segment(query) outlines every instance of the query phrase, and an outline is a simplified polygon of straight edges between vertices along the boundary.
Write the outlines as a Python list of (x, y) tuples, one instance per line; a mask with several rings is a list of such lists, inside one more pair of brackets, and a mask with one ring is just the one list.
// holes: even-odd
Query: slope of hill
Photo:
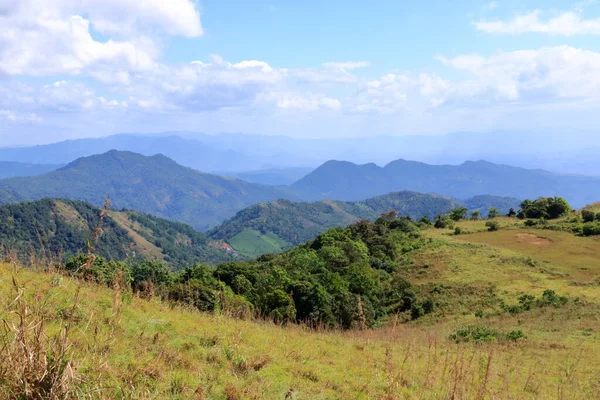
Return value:
[(530, 170), (503, 165), (499, 165), (484, 161), (468, 162), (458, 165), (430, 165), (414, 161), (396, 160), (382, 167), (373, 164), (357, 165), (352, 163), (339, 161), (329, 161), (292, 185), (293, 189), (304, 198), (314, 200), (329, 199), (353, 201), (400, 190), (410, 190), (428, 193), (433, 192), (464, 199), (470, 197), (481, 195), (505, 196), (519, 198), (533, 198), (559, 195), (565, 198), (576, 207), (580, 207), (591, 202), (600, 197), (600, 178), (577, 176), (559, 175), (541, 170)]
[(37, 176), (57, 169), (61, 167), (60, 165), (36, 164), (31, 164), (18, 162), (14, 162), (0, 161), (0, 179), (15, 177)]
[(439, 214), (445, 214), (455, 207), (464, 206), (473, 211), (477, 210), (486, 216), (488, 208), (495, 207), (504, 214), (511, 208), (518, 208), (520, 201), (515, 199), (491, 196), (483, 196), (462, 201), (447, 197), (406, 191), (393, 193), (359, 202), (332, 201), (328, 200), (310, 203), (281, 200), (251, 206), (239, 212), (232, 218), (208, 232), (209, 236), (217, 240), (227, 241), (235, 250), (247, 256), (258, 256), (265, 253), (277, 253), (312, 239), (329, 228), (344, 226), (362, 219), (374, 220), (384, 213), (394, 210), (400, 215), (417, 219), (426, 216), (432, 219)]
[[(171, 281), (169, 294), (185, 288), (186, 297), (145, 300), (121, 285), (107, 288), (59, 275), (0, 264), (0, 281), (15, 283), (0, 285), (1, 313), (6, 323), (0, 343), (0, 398), (19, 395), (24, 378), (33, 383), (53, 373), (45, 386), (27, 385), (36, 394), (50, 387), (61, 397), (94, 397), (100, 387), (103, 398), (160, 399), (186, 398), (351, 399), (511, 399), (597, 399), (600, 362), (600, 294), (598, 287), (600, 241), (566, 233), (527, 228), (517, 219), (500, 218), (500, 231), (488, 232), (484, 221), (462, 221), (458, 224), (467, 234), (453, 235), (451, 231), (430, 229), (405, 235), (390, 224), (386, 230), (363, 224), (330, 232), (283, 255), (242, 263), (226, 263), (211, 271), (190, 269)], [(289, 316), (285, 324), (240, 319), (240, 312), (217, 303), (211, 308), (201, 308), (227, 289), (240, 294), (231, 295), (255, 300), (263, 317), (275, 319), (281, 314)], [(298, 326), (293, 323), (303, 315), (317, 320), (332, 313), (346, 319), (355, 330), (310, 330), (308, 323)], [(377, 317), (380, 327), (363, 329)]]
[[(110, 260), (123, 260), (129, 257), (165, 261), (173, 270), (199, 262), (215, 263), (237, 259), (233, 252), (219, 249), (203, 234), (186, 225), (131, 211), (110, 211), (100, 224), (103, 232), (94, 248), (98, 254)], [(100, 213), (99, 209), (81, 201), (46, 199), (36, 201), (0, 206), (0, 245), (8, 251), (17, 251), (21, 258), (33, 253), (37, 256), (66, 259), (78, 253), (87, 251), (87, 241), (98, 222)]]
[(138, 154), (113, 150), (103, 154), (81, 158), (56, 171), (38, 177), (20, 178), (13, 178), (0, 181), (0, 192), (4, 191), (18, 200), (35, 200), (47, 197), (80, 200), (99, 205), (105, 197), (109, 196), (115, 208), (126, 208), (189, 224), (199, 230), (205, 230), (232, 216), (238, 211), (249, 205), (282, 197), (294, 197), (287, 188), (262, 185), (202, 173), (182, 166), (162, 155), (147, 157)]

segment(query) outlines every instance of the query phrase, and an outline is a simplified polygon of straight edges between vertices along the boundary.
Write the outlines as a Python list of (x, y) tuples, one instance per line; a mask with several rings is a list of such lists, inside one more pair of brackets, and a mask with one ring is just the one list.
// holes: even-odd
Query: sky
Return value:
[(458, 132), (522, 131), (553, 132), (585, 131), (594, 136), (600, 119), (600, 4), (596, 1), (491, 1), (305, 0), (300, 2), (279, 0), (0, 0), (0, 146), (46, 143), (72, 138), (102, 136), (123, 132), (142, 133), (183, 130), (209, 133), (234, 132), (303, 137), (357, 137)]

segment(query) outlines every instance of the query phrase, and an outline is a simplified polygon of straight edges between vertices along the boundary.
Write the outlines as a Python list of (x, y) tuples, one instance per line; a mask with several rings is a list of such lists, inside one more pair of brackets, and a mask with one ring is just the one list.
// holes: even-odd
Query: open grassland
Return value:
[(272, 233), (265, 234), (253, 229), (246, 229), (227, 241), (237, 251), (244, 256), (252, 258), (257, 257), (263, 254), (275, 253), (279, 253), (293, 245), (284, 241), (276, 235)]
[[(39, 272), (0, 265), (0, 315), (4, 322), (0, 370), (5, 380), (0, 388), (3, 399), (20, 393), (11, 391), (44, 387), (43, 374), (50, 369), (53, 351), (58, 346), (63, 373), (55, 380), (60, 386), (56, 393), (67, 398), (194, 399), (445, 399), (597, 399), (600, 388), (600, 311), (593, 304), (535, 311), (516, 317), (493, 315), (484, 317), (484, 324), (504, 332), (519, 328), (526, 332), (529, 338), (515, 343), (501, 339), (483, 344), (457, 344), (447, 337), (462, 324), (476, 322), (472, 314), (461, 316), (461, 323), (441, 317), (418, 324), (395, 324), (371, 331), (335, 332), (313, 332), (298, 326), (281, 327), (267, 322), (237, 320), (221, 315), (204, 314), (172, 306), (157, 300), (144, 300), (124, 292), (74, 280), (53, 273)], [(27, 378), (27, 385), (18, 379), (20, 370)], [(41, 325), (44, 329), (40, 335), (35, 334)]]

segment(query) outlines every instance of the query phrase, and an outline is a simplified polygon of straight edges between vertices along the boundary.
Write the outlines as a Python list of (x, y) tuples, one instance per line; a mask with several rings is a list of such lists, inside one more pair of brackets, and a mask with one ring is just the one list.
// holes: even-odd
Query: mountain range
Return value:
[[(226, 245), (209, 240), (207, 236), (186, 225), (132, 211), (110, 211), (100, 223), (102, 233), (97, 241), (93, 241), (94, 253), (111, 260), (123, 260), (127, 258), (136, 258), (151, 259), (163, 261), (175, 270), (200, 262), (211, 263), (234, 260), (239, 257)], [(65, 260), (78, 253), (87, 252), (87, 242), (91, 232), (98, 226), (100, 209), (80, 201), (53, 199), (43, 199), (35, 202), (29, 202), (0, 206), (0, 245), (9, 250), (16, 251), (22, 258), (34, 255), (52, 258), (61, 257)]]
[[(363, 165), (338, 161), (329, 161), (291, 185), (265, 185), (203, 173), (181, 165), (163, 155), (145, 156), (135, 153), (112, 150), (107, 153), (81, 158), (57, 170), (36, 177), (19, 177), (0, 180), (0, 204), (37, 200), (43, 198), (67, 198), (100, 205), (108, 195), (116, 209), (131, 209), (187, 224), (201, 231), (209, 230), (249, 206), (280, 199), (296, 202), (305, 201), (334, 200), (355, 202), (400, 191), (435, 193), (441, 198), (448, 195), (457, 205), (472, 197), (480, 200), (480, 205), (467, 208), (486, 210), (490, 205), (505, 209), (504, 205), (516, 205), (514, 199), (498, 205), (496, 196), (520, 199), (559, 195), (564, 197), (576, 208), (600, 199), (600, 178), (560, 175), (541, 170), (529, 170), (481, 161), (464, 163), (460, 165), (431, 165), (398, 159), (382, 168), (372, 163)], [(343, 212), (349, 206), (351, 219), (334, 217), (331, 222), (347, 224), (356, 218), (370, 218), (389, 207), (375, 207), (364, 215), (352, 205), (337, 205)], [(293, 214), (314, 214), (314, 219), (323, 220), (320, 206), (297, 205), (289, 211)], [(416, 204), (418, 214), (405, 210), (404, 214), (413, 216), (434, 215), (446, 208), (437, 205), (427, 212), (421, 204)], [(295, 240), (284, 239), (288, 243), (300, 243)]]
[(466, 198), (479, 195), (507, 196), (523, 199), (544, 196), (563, 196), (577, 208), (593, 202), (600, 198), (600, 178), (580, 176), (554, 174), (543, 170), (533, 170), (495, 164), (485, 161), (470, 161), (457, 165), (431, 165), (413, 161), (397, 160), (381, 167), (372, 163), (360, 165), (344, 161), (329, 161), (291, 185), (292, 189), (304, 199), (313, 200), (327, 199), (353, 201), (359, 200), (399, 190), (409, 190), (427, 193), (438, 193), (459, 198)]
[(43, 164), (66, 164), (78, 158), (101, 153), (114, 149), (134, 152), (148, 156), (161, 153), (181, 164), (205, 172), (217, 173), (228, 172), (244, 172), (271, 169), (306, 167), (314, 168), (331, 159), (344, 160), (360, 164), (372, 162), (382, 165), (401, 158), (433, 164), (459, 164), (467, 160), (486, 160), (494, 163), (512, 165), (525, 168), (542, 168), (557, 173), (564, 173), (600, 176), (600, 166), (597, 162), (597, 155), (600, 150), (600, 138), (587, 132), (524, 132), (497, 131), (484, 133), (459, 132), (440, 135), (375, 136), (360, 138), (295, 138), (254, 134), (228, 133), (211, 135), (195, 132), (166, 132), (154, 134), (121, 134), (95, 139), (78, 139), (40, 146), (11, 148), (0, 148), (0, 161), (12, 161)]
[(0, 181), (0, 201), (4, 203), (48, 198), (66, 198), (85, 201), (95, 205), (101, 205), (106, 197), (109, 196), (115, 208), (120, 209), (124, 208), (152, 214), (156, 216), (188, 224), (199, 230), (207, 230), (247, 206), (284, 197), (294, 199), (298, 199), (288, 187), (267, 186), (203, 173), (180, 165), (163, 155), (156, 155), (148, 157), (133, 153), (113, 150), (103, 154), (80, 158), (64, 167), (40, 176), (23, 178), (11, 178)]

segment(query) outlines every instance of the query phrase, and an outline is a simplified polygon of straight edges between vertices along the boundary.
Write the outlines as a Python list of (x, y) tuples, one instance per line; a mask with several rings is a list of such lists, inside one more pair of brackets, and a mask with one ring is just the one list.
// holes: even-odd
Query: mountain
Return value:
[(254, 184), (239, 180), (223, 178), (218, 176), (202, 173), (180, 165), (163, 155), (147, 157), (138, 154), (113, 150), (103, 154), (81, 158), (58, 170), (36, 177), (4, 179), (0, 183), (0, 195), (10, 201), (36, 200), (47, 197), (80, 200), (99, 205), (103, 203), (105, 197), (109, 195), (114, 207), (132, 209), (176, 221), (186, 223), (200, 230), (205, 230), (234, 215), (240, 210), (250, 205), (283, 197), (295, 198), (288, 188)]
[(16, 162), (12, 162), (0, 161), (0, 179), (15, 177), (35, 176), (43, 174), (57, 169), (61, 167), (61, 165), (36, 164), (32, 164)]
[(433, 192), (460, 198), (465, 198), (482, 195), (489, 195), (522, 198), (533, 198), (558, 195), (564, 197), (576, 207), (580, 207), (595, 200), (600, 197), (600, 178), (592, 177), (554, 174), (543, 170), (532, 170), (496, 164), (484, 161), (469, 161), (459, 165), (431, 165), (414, 161), (396, 160), (383, 167), (372, 164), (359, 165), (344, 161), (329, 161), (291, 186), (303, 198), (312, 200), (329, 199), (353, 201), (400, 190), (409, 190), (427, 193)]
[(251, 257), (267, 253), (278, 253), (299, 244), (312, 239), (329, 228), (345, 226), (362, 219), (374, 220), (384, 213), (394, 210), (400, 215), (417, 219), (426, 216), (432, 219), (438, 214), (444, 214), (456, 207), (465, 206), (471, 211), (480, 211), (482, 215), (487, 215), (488, 208), (495, 207), (502, 213), (506, 213), (511, 207), (517, 209), (520, 201), (516, 199), (491, 196), (482, 196), (462, 201), (448, 197), (405, 191), (393, 193), (359, 202), (350, 202), (326, 200), (310, 203), (281, 200), (253, 205), (239, 212), (235, 216), (209, 231), (208, 235), (213, 239), (226, 242), (243, 255)]
[[(0, 148), (0, 160), (30, 163), (65, 164), (78, 158), (108, 151), (112, 149), (134, 152), (145, 155), (164, 154), (180, 164), (205, 172), (215, 173), (256, 171), (260, 170), (303, 167), (314, 168), (330, 159), (345, 160), (359, 164), (371, 162), (383, 165), (400, 158), (409, 159), (432, 164), (459, 164), (467, 160), (478, 160), (483, 159), (499, 164), (513, 165), (525, 168), (541, 168), (555, 172), (600, 176), (600, 166), (597, 162), (600, 140), (593, 132), (569, 132), (567, 141), (564, 132), (523, 132), (499, 131), (483, 133), (459, 132), (439, 135), (374, 136), (359, 138), (295, 138), (280, 136), (240, 133), (207, 134), (195, 132), (180, 132), (174, 131), (154, 134), (119, 134), (103, 138), (70, 140), (48, 145), (14, 148)], [(273, 182), (256, 181), (263, 184)]]
[[(165, 262), (174, 269), (179, 269), (197, 262), (215, 263), (237, 259), (233, 251), (221, 250), (224, 246), (210, 240), (203, 234), (186, 225), (131, 211), (109, 211), (107, 215), (101, 222), (102, 234), (94, 247), (94, 252), (110, 260), (123, 260), (129, 257), (160, 260)], [(49, 199), (43, 199), (35, 202), (29, 202), (0, 206), (0, 242), (5, 249), (17, 251), (22, 257), (31, 255), (31, 250), (39, 256), (57, 257), (66, 259), (75, 254), (87, 251), (87, 240), (99, 222), (100, 209), (80, 201)]]
[(5, 148), (0, 148), (0, 160), (6, 161), (34, 163), (66, 164), (79, 158), (102, 153), (112, 150), (129, 151), (148, 156), (154, 155), (159, 153), (171, 158), (181, 164), (202, 171), (226, 171), (262, 168), (261, 161), (232, 150), (220, 149), (197, 140), (187, 139), (172, 135), (166, 136), (121, 134), (103, 138), (83, 139), (70, 140), (52, 144), (29, 147)]

